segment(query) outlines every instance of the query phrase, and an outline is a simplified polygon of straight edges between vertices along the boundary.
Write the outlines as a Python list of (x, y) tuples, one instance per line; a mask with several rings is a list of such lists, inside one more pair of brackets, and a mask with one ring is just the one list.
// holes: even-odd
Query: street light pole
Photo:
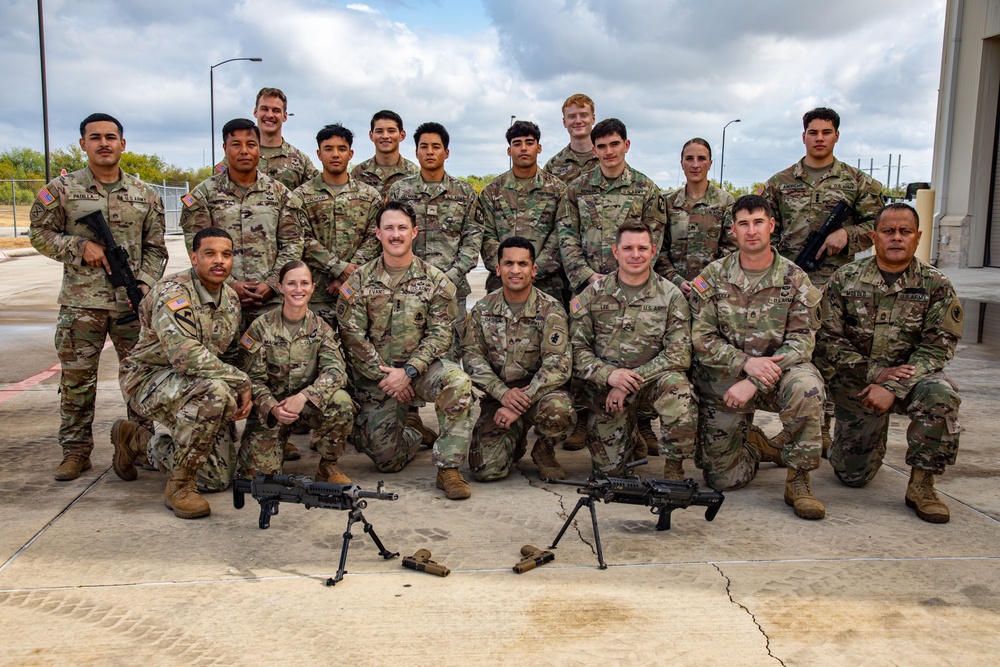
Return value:
[(224, 64), (235, 61), (241, 61), (262, 62), (262, 58), (258, 57), (238, 57), (225, 60), (214, 65), (210, 66), (210, 104), (211, 126), (211, 144), (213, 168), (216, 163), (215, 158), (215, 136), (214, 113), (214, 69)]
[(724, 126), (723, 133), (721, 154), (719, 176), (719, 187), (724, 189), (724, 180), (723, 182), (724, 170), (725, 142), (726, 130), (730, 124), (742, 122), (740, 119), (735, 119), (730, 121)]

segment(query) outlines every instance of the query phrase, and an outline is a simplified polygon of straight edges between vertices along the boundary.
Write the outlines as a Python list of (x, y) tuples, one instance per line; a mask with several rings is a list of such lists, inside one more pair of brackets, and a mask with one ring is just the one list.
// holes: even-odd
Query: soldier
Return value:
[(346, 390), (346, 371), (339, 338), (333, 329), (308, 308), (315, 284), (308, 266), (299, 259), (285, 264), (279, 274), (279, 288), (283, 296), (282, 307), (266, 313), (253, 322), (240, 342), (251, 354), (250, 376), (255, 410), (249, 416), (240, 447), (240, 468), (248, 478), (260, 473), (280, 473), (282, 468), (282, 451), (295, 423), (304, 422), (313, 429), (321, 459), (314, 478), (318, 481), (349, 485), (352, 481), (339, 470), (338, 463), (353, 425), (354, 405)]
[[(825, 387), (817, 369), (810, 363), (817, 329), (820, 294), (800, 268), (775, 252), (769, 241), (775, 225), (765, 198), (748, 194), (734, 202), (732, 228), (739, 250), (712, 263), (691, 283), (692, 339), (695, 356), (692, 375), (700, 398), (699, 412), (701, 440), (698, 453), (706, 481), (714, 488), (721, 490), (744, 487), (756, 474), (760, 460), (781, 461), (789, 467), (784, 492), (785, 503), (792, 506), (796, 515), (805, 519), (823, 519), (824, 506), (812, 496), (808, 471), (816, 469), (820, 461), (820, 425)], [(756, 408), (778, 411), (784, 427), (791, 435), (781, 451), (766, 449), (766, 441), (757, 441), (757, 447), (747, 445), (747, 431)]]
[[(865, 173), (836, 159), (833, 150), (839, 138), (840, 117), (833, 109), (820, 107), (804, 113), (802, 139), (807, 154), (797, 163), (771, 177), (761, 191), (775, 217), (778, 234), (777, 252), (794, 262), (805, 245), (808, 235), (820, 227), (838, 202), (845, 201), (856, 212), (842, 227), (829, 235), (816, 257), (826, 257), (817, 269), (807, 273), (814, 286), (821, 289), (835, 270), (851, 261), (853, 255), (870, 247), (875, 214), (883, 207), (882, 186)], [(832, 403), (827, 402), (822, 427), (823, 451), (827, 450), (831, 444), (830, 423), (833, 412)], [(782, 449), (788, 434), (784, 430), (771, 442)]]
[(472, 425), (472, 382), (456, 363), (444, 359), (452, 344), (456, 288), (441, 270), (413, 255), (413, 244), (419, 230), (415, 225), (416, 214), (406, 202), (388, 201), (377, 214), (377, 234), (383, 249), (381, 257), (360, 267), (341, 288), (338, 309), (338, 320), (354, 383), (357, 400), (362, 404), (355, 421), (354, 446), (369, 456), (381, 472), (398, 472), (413, 458), (421, 442), (421, 434), (405, 418), (410, 400), (433, 401), (441, 432), (434, 444), (433, 460), (438, 469), (436, 483), (449, 499), (469, 498), (472, 491), (458, 469), (468, 456)]
[(382, 110), (375, 113), (371, 119), (369, 137), (375, 147), (375, 156), (354, 167), (351, 171), (352, 177), (373, 187), (379, 192), (380, 200), (383, 200), (390, 186), (402, 178), (418, 174), (420, 170), (416, 164), (402, 157), (399, 148), (400, 144), (406, 137), (402, 119), (398, 114), (390, 110)]
[(676, 480), (684, 479), (682, 460), (694, 456), (697, 420), (695, 396), (686, 374), (691, 362), (690, 311), (678, 288), (651, 270), (657, 251), (649, 225), (639, 220), (627, 220), (619, 227), (612, 250), (619, 268), (601, 277), (570, 302), (574, 376), (583, 382), (584, 405), (588, 408), (586, 430), (594, 470), (608, 475), (621, 472), (641, 443), (637, 422), (641, 412), (656, 411), (662, 423), (663, 440), (658, 446), (665, 459), (664, 478)]
[(475, 305), (470, 316), (463, 347), (464, 366), (476, 387), (486, 393), (480, 403), (481, 413), (474, 429), (469, 457), (471, 471), (478, 482), (505, 478), (517, 458), (516, 445), (532, 424), (537, 426), (539, 436), (530, 455), (543, 479), (563, 479), (565, 474), (554, 455), (555, 444), (569, 433), (575, 421), (571, 395), (563, 388), (570, 380), (572, 360), (566, 315), (560, 303), (531, 284), (537, 272), (534, 242), (519, 236), (510, 236), (500, 243), (495, 270), (502, 282), (502, 288), (492, 292)]
[(707, 141), (700, 138), (692, 138), (682, 148), (680, 165), (686, 177), (685, 187), (664, 195), (664, 206), (666, 210), (666, 240), (661, 255), (665, 255), (666, 270), (664, 275), (680, 288), (686, 298), (691, 292), (690, 281), (700, 273), (709, 263), (730, 253), (737, 248), (731, 234), (731, 207), (734, 202), (733, 196), (710, 182), (708, 177), (712, 166), (711, 149)]
[(101, 352), (109, 335), (121, 362), (139, 338), (139, 322), (119, 322), (131, 310), (124, 288), (114, 289), (108, 277), (110, 267), (103, 248), (86, 225), (77, 220), (93, 212), (101, 210), (117, 244), (128, 252), (130, 266), (144, 295), (162, 275), (168, 257), (164, 239), (164, 209), (160, 198), (154, 189), (120, 169), (119, 163), (126, 144), (121, 123), (110, 115), (95, 112), (82, 121), (80, 145), (88, 159), (86, 168), (55, 178), (37, 193), (30, 215), (30, 235), (32, 246), (44, 255), (63, 263), (63, 279), (58, 301), (60, 309), (54, 342), (61, 365), (59, 442), (64, 457), (54, 473), (56, 481), (69, 481), (90, 469), (98, 369)]
[(507, 238), (516, 235), (531, 240), (539, 269), (534, 286), (562, 302), (566, 285), (561, 266), (561, 259), (555, 222), (559, 199), (566, 189), (562, 181), (539, 169), (536, 161), (541, 151), (540, 131), (534, 123), (518, 120), (507, 130), (508, 153), (512, 161), (512, 169), (492, 181), (479, 195), (479, 208), (483, 230), (482, 256), (484, 265), (491, 268), (486, 283), (487, 292), (501, 288), (501, 280), (492, 268), (496, 265), (500, 243)]
[(904, 203), (890, 204), (877, 214), (872, 235), (876, 255), (847, 265), (835, 272), (825, 287), (823, 325), (818, 334), (817, 359), (836, 407), (836, 432), (829, 458), (836, 475), (846, 486), (863, 487), (875, 477), (885, 455), (890, 413), (909, 415), (906, 462), (912, 469), (904, 500), (925, 522), (946, 523), (950, 512), (934, 491), (933, 479), (956, 461), (960, 433), (958, 389), (943, 370), (953, 357), (962, 331), (963, 309), (949, 280), (941, 272), (914, 257), (920, 236), (916, 212)]
[(281, 89), (264, 87), (257, 94), (253, 115), (260, 130), (260, 161), (259, 168), (261, 172), (285, 185), (289, 190), (293, 190), (318, 175), (318, 171), (307, 155), (283, 139), (282, 134), (283, 123), (287, 120), (287, 98)]
[(584, 173), (598, 166), (598, 157), (594, 154), (591, 133), (595, 120), (595, 108), (593, 100), (588, 96), (578, 93), (566, 98), (562, 108), (562, 122), (570, 137), (570, 142), (566, 147), (554, 155), (544, 166), (544, 170), (568, 184)]
[[(612, 251), (617, 231), (625, 221), (638, 220), (647, 224), (651, 231), (653, 245), (660, 249), (664, 236), (665, 214), (659, 188), (647, 177), (627, 164), (624, 158), (630, 147), (625, 126), (619, 119), (606, 119), (597, 124), (591, 133), (595, 152), (601, 163), (571, 183), (560, 203), (558, 217), (558, 232), (563, 266), (569, 281), (570, 290), (577, 293), (616, 269), (617, 264)], [(638, 457), (646, 456), (643, 450), (656, 452), (657, 440), (651, 425), (651, 415), (641, 415), (639, 427), (642, 435)], [(579, 412), (576, 429), (563, 445), (567, 449), (580, 449), (585, 441), (585, 415)]]
[(171, 472), (164, 493), (166, 506), (179, 518), (191, 519), (210, 515), (210, 504), (199, 494), (196, 482), (207, 488), (221, 491), (229, 485), (236, 465), (233, 422), (246, 418), (252, 407), (251, 382), (247, 374), (220, 358), (235, 359), (236, 340), (239, 335), (240, 307), (235, 290), (227, 284), (234, 260), (233, 240), (226, 231), (210, 227), (199, 231), (192, 239), (191, 269), (170, 276), (157, 283), (140, 307), (141, 338), (121, 367), (119, 381), (130, 408), (149, 419), (159, 422), (170, 430), (170, 436), (156, 436), (135, 421), (118, 420), (112, 428), (113, 468), (118, 476), (128, 482), (137, 478), (135, 461), (146, 459), (163, 472)]
[(381, 250), (376, 237), (374, 219), (379, 207), (379, 192), (374, 188), (348, 175), (347, 168), (352, 156), (353, 133), (339, 124), (325, 126), (317, 135), (317, 155), (323, 166), (323, 172), (301, 186), (294, 193), (302, 203), (298, 224), (303, 234), (303, 258), (312, 269), (316, 286), (309, 306), (330, 325), (335, 326), (336, 301), (340, 286), (359, 266), (375, 258)]

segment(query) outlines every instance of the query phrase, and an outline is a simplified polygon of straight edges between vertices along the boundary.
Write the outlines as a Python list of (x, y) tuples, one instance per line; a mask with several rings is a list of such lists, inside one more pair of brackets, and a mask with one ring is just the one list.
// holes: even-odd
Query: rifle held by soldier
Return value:
[(814, 271), (823, 263), (825, 256), (818, 258), (816, 256), (830, 234), (840, 229), (844, 221), (858, 214), (846, 201), (840, 200), (820, 227), (808, 235), (804, 247), (793, 262), (805, 271), (810, 272)]
[(138, 319), (139, 304), (143, 297), (142, 292), (128, 262), (129, 258), (127, 251), (117, 244), (101, 211), (95, 211), (77, 220), (87, 226), (93, 233), (97, 242), (103, 247), (106, 260), (110, 268), (109, 279), (114, 288), (124, 287), (133, 313), (117, 320), (117, 324), (126, 324)]

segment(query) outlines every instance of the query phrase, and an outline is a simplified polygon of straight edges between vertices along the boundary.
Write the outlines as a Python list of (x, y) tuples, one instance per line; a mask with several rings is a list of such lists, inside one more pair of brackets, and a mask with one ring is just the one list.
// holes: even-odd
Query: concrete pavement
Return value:
[[(447, 579), (413, 572), (379, 557), (368, 536), (355, 527), (345, 580), (332, 589), (322, 583), (336, 571), (347, 513), (283, 505), (267, 531), (258, 530), (256, 502), (236, 511), (228, 493), (211, 495), (212, 517), (182, 522), (162, 505), (163, 474), (142, 472), (137, 482), (123, 482), (110, 469), (109, 426), (124, 413), (111, 350), (106, 350), (99, 382), (93, 470), (66, 484), (51, 480), (58, 457), (58, 376), (21, 383), (56, 364), (52, 341), (60, 267), (36, 255), (0, 263), (0, 499), (0, 665), (111, 664), (183, 665), (303, 663), (319, 660), (356, 664), (490, 664), (991, 665), (1000, 653), (1000, 462), (995, 428), (1000, 430), (1000, 350), (964, 343), (949, 371), (962, 388), (964, 433), (958, 463), (938, 480), (953, 514), (949, 525), (926, 525), (903, 505), (905, 423), (893, 418), (886, 465), (868, 489), (841, 487), (826, 464), (814, 476), (814, 491), (828, 508), (823, 522), (799, 521), (782, 501), (783, 470), (766, 464), (749, 488), (729, 493), (716, 521), (708, 524), (699, 508), (674, 512), (672, 530), (659, 533), (645, 508), (611, 504), (597, 508), (608, 571), (598, 570), (589, 520), (584, 513), (559, 544), (554, 562), (519, 576), (510, 571), (524, 543), (547, 548), (579, 496), (572, 487), (543, 484), (527, 456), (506, 481), (473, 485), (473, 498), (453, 503), (434, 487), (434, 470), (426, 450), (400, 474), (379, 475), (365, 456), (350, 451), (342, 466), (355, 482), (370, 490), (381, 477), (398, 502), (371, 501), (364, 513), (388, 548), (406, 555), (424, 547), (453, 571)], [(558, 452), (570, 476), (585, 478), (589, 465), (585, 452)], [(299, 435), (303, 460), (287, 464), (291, 473), (313, 474), (318, 458)], [(185, 264), (180, 238), (170, 238), (171, 271)], [(640, 474), (658, 477), (662, 464), (655, 458)], [(770, 434), (778, 429), (773, 415), (759, 421)]]

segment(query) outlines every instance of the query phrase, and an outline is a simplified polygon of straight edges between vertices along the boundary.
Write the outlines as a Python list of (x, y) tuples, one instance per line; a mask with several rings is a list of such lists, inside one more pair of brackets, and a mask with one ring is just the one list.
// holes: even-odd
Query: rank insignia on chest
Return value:
[(248, 350), (252, 348), (255, 342), (247, 333), (244, 333), (240, 340), (240, 344)]
[(420, 311), (416, 311), (413, 316), (414, 322), (419, 323), (423, 322), (425, 319), (424, 313)]
[(173, 312), (177, 311), (184, 308), (190, 307), (190, 302), (184, 297), (179, 297), (171, 301), (166, 304), (169, 309)]
[(181, 200), (187, 207), (191, 207), (196, 203), (196, 199), (192, 193), (188, 193), (182, 197)]
[(692, 285), (699, 293), (703, 293), (709, 289), (709, 284), (705, 281), (703, 277), (699, 276), (692, 281)]
[(570, 308), (572, 313), (578, 313), (582, 308), (582, 306), (578, 298), (579, 297), (574, 297), (570, 303)]
[(37, 194), (38, 198), (46, 205), (51, 204), (55, 199), (55, 198), (48, 189), (47, 187), (43, 187)]

